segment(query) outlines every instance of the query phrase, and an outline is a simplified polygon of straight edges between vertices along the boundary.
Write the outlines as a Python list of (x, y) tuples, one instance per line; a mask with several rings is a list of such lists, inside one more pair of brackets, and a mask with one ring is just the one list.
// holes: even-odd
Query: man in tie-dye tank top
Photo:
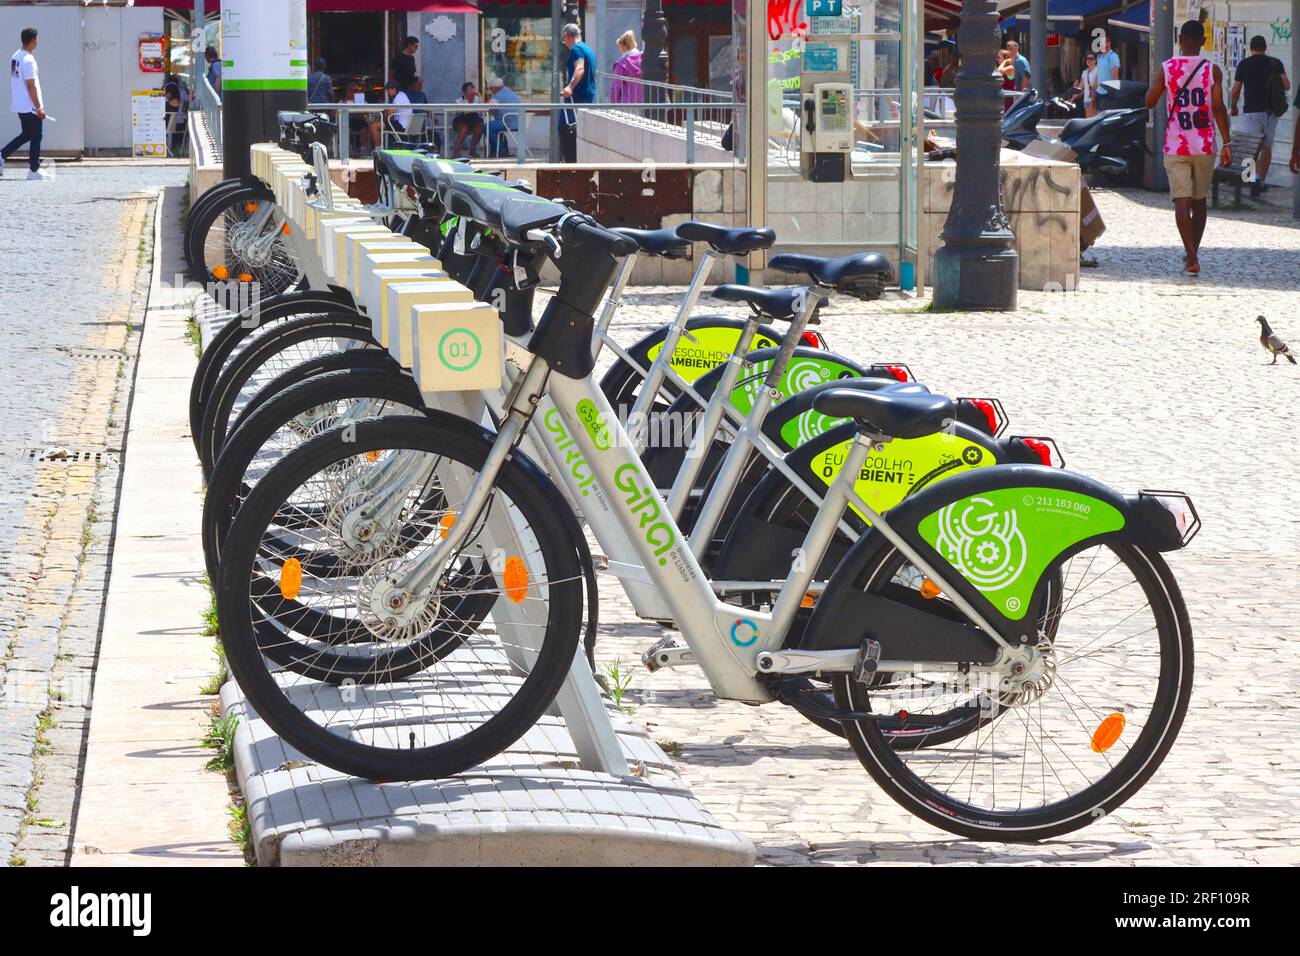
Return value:
[[(1154, 108), (1167, 93), (1167, 119), (1163, 160), (1175, 209), (1176, 224), (1185, 249), (1183, 268), (1188, 275), (1200, 274), (1198, 253), (1207, 220), (1207, 202), (1217, 158), (1225, 166), (1232, 162), (1228, 116), (1223, 100), (1221, 70), (1200, 55), (1204, 39), (1204, 27), (1199, 21), (1189, 20), (1182, 25), (1179, 35), (1180, 54), (1164, 61), (1146, 96), (1146, 108)], [(1222, 136), (1222, 145), (1216, 152), (1215, 125)]]

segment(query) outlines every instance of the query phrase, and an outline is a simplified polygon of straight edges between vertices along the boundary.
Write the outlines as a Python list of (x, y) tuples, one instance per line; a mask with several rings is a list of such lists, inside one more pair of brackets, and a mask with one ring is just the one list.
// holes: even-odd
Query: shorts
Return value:
[(1280, 117), (1272, 115), (1265, 111), (1260, 111), (1240, 114), (1236, 125), (1238, 131), (1248, 134), (1262, 137), (1262, 148), (1272, 149), (1274, 143), (1275, 135)]
[(1217, 159), (1213, 154), (1188, 156), (1164, 155), (1164, 167), (1168, 176), (1170, 191), (1172, 199), (1189, 198), (1196, 200), (1203, 200), (1209, 195)]

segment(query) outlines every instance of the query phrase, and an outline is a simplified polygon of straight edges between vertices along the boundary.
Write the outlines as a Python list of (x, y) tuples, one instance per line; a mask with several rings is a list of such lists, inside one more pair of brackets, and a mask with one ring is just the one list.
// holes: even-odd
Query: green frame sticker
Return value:
[(1123, 529), (1126, 518), (1117, 508), (1094, 497), (1073, 491), (1038, 487), (1020, 487), (991, 490), (959, 499), (924, 517), (918, 525), (918, 534), (1010, 620), (1023, 619), (1042, 574), (1061, 554), (1087, 539)]

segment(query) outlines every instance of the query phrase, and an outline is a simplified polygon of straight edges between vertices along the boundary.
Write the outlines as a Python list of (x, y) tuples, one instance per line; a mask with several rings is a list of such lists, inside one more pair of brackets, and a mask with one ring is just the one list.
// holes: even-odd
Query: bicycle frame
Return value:
[[(969, 668), (974, 671), (995, 671), (1004, 666), (1004, 657), (1020, 655), (973, 605), (962, 598), (951, 582), (887, 525), (887, 521), (856, 494), (853, 480), (874, 444), (873, 439), (859, 433), (842, 468), (830, 485), (802, 546), (807, 559), (782, 585), (770, 612), (750, 611), (720, 600), (644, 467), (630, 437), (592, 377), (572, 379), (551, 373), (542, 360), (534, 357), (505, 400), (505, 417), (483, 471), (478, 474), (452, 531), (430, 551), (420, 557), (402, 585), (412, 591), (431, 583), (474, 525), (476, 510), (486, 501), (497, 472), (535, 414), (544, 410), (547, 396), (587, 474), (577, 477), (577, 468), (557, 469), (572, 493), (580, 480), (576, 501), (588, 517), (591, 497), (601, 499), (621, 540), (610, 541), (610, 521), (590, 522), (601, 547), (628, 548), (640, 564), (621, 567), (620, 576), (635, 576), (660, 595), (717, 696), (759, 704), (775, 697), (759, 673), (847, 672), (855, 665), (857, 650), (780, 653), (817, 566), (828, 548), (845, 507), (855, 506), (900, 552), (947, 594), (970, 621), (985, 630), (1005, 652), (995, 664)], [(919, 661), (880, 661), (881, 670), (909, 671), (923, 668)], [(928, 671), (958, 670), (958, 663), (922, 665)]]

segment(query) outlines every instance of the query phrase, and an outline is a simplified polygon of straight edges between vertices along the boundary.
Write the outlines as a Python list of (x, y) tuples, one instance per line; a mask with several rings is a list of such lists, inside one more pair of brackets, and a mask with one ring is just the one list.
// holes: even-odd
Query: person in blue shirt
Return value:
[(1018, 43), (1010, 40), (1005, 46), (1011, 56), (1014, 66), (1014, 81), (1016, 91), (1022, 91), (1027, 88), (1031, 79), (1031, 71), (1030, 64), (1026, 57), (1021, 54)]
[[(577, 24), (571, 23), (564, 26), (561, 32), (561, 41), (569, 51), (565, 66), (570, 78), (561, 93), (563, 99), (577, 104), (594, 102), (596, 93), (596, 57), (591, 48), (583, 42), (581, 29)], [(563, 162), (576, 163), (577, 128), (576, 111), (563, 110), (560, 119), (560, 141)]]
[(1097, 84), (1113, 80), (1120, 80), (1121, 64), (1119, 56), (1112, 48), (1108, 37), (1102, 36), (1102, 50), (1097, 56)]
[[(494, 111), (490, 114), (489, 127), (489, 142), (488, 147), (490, 156), (498, 156), (504, 153), (504, 133), (508, 130), (518, 136), (522, 127), (522, 109), (503, 109)], [(490, 102), (509, 104), (521, 104), (521, 99), (516, 91), (507, 86), (501, 77), (491, 77), (488, 86)]]

